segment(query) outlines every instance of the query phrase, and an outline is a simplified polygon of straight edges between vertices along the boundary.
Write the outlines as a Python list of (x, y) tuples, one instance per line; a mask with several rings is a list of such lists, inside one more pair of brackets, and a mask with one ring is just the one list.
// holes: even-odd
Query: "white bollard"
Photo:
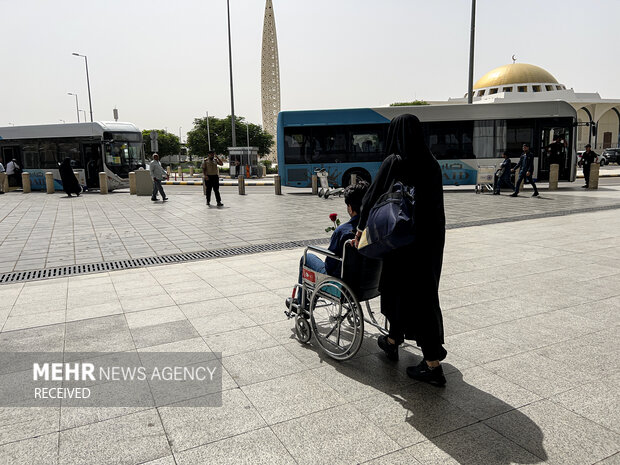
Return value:
[(132, 172), (129, 173), (129, 183), (130, 195), (136, 195), (137, 191), (136, 180), (136, 173), (132, 171)]
[(100, 172), (99, 174), (100, 194), (104, 195), (108, 193), (108, 189), (107, 176), (105, 172)]
[(29, 193), (31, 192), (30, 173), (28, 172), (22, 172), (22, 181), (23, 193)]
[(55, 192), (53, 176), (53, 173), (49, 172), (46, 172), (45, 175), (46, 186), (46, 190), (47, 194), (52, 194)]

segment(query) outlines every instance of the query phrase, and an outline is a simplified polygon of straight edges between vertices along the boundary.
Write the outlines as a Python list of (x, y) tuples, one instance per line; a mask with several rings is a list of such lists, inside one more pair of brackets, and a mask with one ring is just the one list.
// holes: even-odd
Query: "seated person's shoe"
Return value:
[(296, 314), (298, 310), (299, 306), (299, 303), (297, 299), (292, 299), (291, 297), (287, 297), (289, 298), (286, 298), (285, 303), (287, 310), (285, 313), (289, 313), (290, 312), (294, 314)]
[(395, 361), (399, 360), (398, 348), (398, 344), (392, 344), (388, 341), (388, 337), (383, 335), (378, 337), (378, 345), (385, 353), (389, 360)]
[(447, 383), (444, 375), (442, 366), (440, 365), (434, 368), (429, 367), (425, 360), (423, 360), (416, 366), (407, 367), (407, 375), (410, 377), (419, 381), (425, 382), (438, 387), (444, 386)]

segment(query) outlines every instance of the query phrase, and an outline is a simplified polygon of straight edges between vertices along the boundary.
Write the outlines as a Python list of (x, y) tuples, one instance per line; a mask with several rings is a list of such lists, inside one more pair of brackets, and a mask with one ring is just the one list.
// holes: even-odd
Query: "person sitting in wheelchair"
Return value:
[[(349, 221), (337, 227), (332, 234), (328, 250), (341, 257), (343, 248), (346, 241), (353, 239), (359, 222), (359, 216), (362, 200), (370, 185), (365, 181), (361, 180), (354, 185), (348, 186), (344, 191), (344, 199), (350, 219)], [(333, 258), (326, 257), (324, 261), (317, 256), (307, 252), (305, 266), (314, 271), (336, 277), (340, 277), (341, 273), (341, 262)], [(302, 275), (304, 264), (304, 256), (300, 259), (298, 283), (302, 284)], [(291, 305), (291, 298), (286, 298), (286, 305), (287, 309), (294, 309)], [(294, 304), (300, 305), (298, 293), (293, 301)]]

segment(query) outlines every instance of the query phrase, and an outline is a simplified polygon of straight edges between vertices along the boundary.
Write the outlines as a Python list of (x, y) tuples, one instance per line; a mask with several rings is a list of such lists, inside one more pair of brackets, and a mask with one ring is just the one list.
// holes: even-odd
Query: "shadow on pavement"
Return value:
[[(532, 464), (547, 460), (547, 454), (543, 446), (543, 432), (537, 424), (519, 410), (500, 399), (464, 381), (462, 373), (448, 362), (443, 364), (448, 383), (443, 389), (415, 381), (405, 375), (406, 367), (419, 363), (423, 357), (410, 351), (418, 351), (411, 346), (401, 352), (401, 360), (395, 364), (380, 354), (363, 355), (362, 351), (350, 361), (339, 362), (327, 357), (317, 348), (313, 338), (310, 343), (302, 346), (308, 351), (316, 353), (323, 367), (328, 366), (333, 368), (332, 373), (318, 375), (344, 397), (361, 398), (353, 405), (400, 445), (408, 448), (421, 463), (439, 459), (446, 461), (448, 457), (440, 457), (435, 448), (442, 451), (460, 464), (478, 465), (482, 463), (505, 464), (517, 463)], [(506, 419), (498, 417), (510, 411), (510, 436), (491, 427), (486, 421), (505, 423)], [(371, 350), (376, 346), (376, 337), (366, 336), (362, 347)]]

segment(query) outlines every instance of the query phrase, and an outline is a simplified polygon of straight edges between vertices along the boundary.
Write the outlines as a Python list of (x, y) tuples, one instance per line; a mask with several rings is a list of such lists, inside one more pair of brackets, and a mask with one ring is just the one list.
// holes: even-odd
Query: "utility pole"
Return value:
[(232, 131), (231, 129), (232, 137), (232, 147), (236, 147), (235, 119), (234, 106), (233, 82), (232, 59), (231, 36), (230, 19), (230, 15), (229, 0), (227, 0), (228, 27), (229, 60), (230, 85), (231, 103), (231, 117)]

